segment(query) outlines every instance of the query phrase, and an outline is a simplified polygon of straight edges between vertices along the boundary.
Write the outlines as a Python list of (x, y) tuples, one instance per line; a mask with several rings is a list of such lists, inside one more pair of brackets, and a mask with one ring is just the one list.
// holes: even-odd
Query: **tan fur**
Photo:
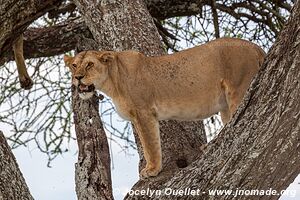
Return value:
[(23, 35), (20, 35), (13, 44), (13, 47), (14, 55), (17, 67), (19, 79), (21, 87), (25, 89), (29, 89), (32, 87), (33, 83), (27, 71), (23, 54)]
[[(94, 84), (96, 88), (111, 97), (120, 116), (132, 122), (137, 131), (141, 141), (147, 163), (145, 168), (140, 173), (141, 177), (156, 176), (162, 169), (162, 160), (158, 121), (167, 119), (186, 120), (196, 120), (206, 118), (221, 111), (221, 116), (224, 123), (228, 122), (234, 113), (242, 99), (253, 77), (257, 72), (266, 54), (255, 44), (239, 39), (222, 38), (200, 46), (169, 55), (154, 57), (147, 57), (140, 53), (133, 51), (116, 52), (104, 51), (100, 52), (94, 51), (81, 52), (74, 57), (65, 56), (64, 60), (71, 70), (73, 76), (73, 84), (78, 87), (79, 81), (75, 77), (82, 76), (81, 83), (85, 85)], [(82, 94), (83, 98), (91, 96), (91, 92)]]

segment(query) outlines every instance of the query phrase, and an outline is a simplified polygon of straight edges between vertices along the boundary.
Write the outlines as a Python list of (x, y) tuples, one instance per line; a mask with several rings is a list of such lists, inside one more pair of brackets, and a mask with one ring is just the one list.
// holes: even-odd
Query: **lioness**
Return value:
[(263, 61), (265, 54), (261, 48), (254, 44), (240, 39), (223, 38), (215, 40), (206, 44), (169, 55), (148, 57), (139, 52), (131, 51), (116, 52), (110, 51), (84, 51), (73, 57), (65, 56), (64, 61), (71, 71), (73, 84), (77, 87), (81, 98), (86, 99), (91, 98), (96, 88), (111, 97), (117, 111), (121, 117), (132, 122), (138, 133), (144, 151), (144, 155), (147, 163), (144, 169), (140, 172), (140, 176), (144, 178), (157, 175), (162, 170), (162, 157), (158, 121), (170, 119), (183, 120), (197, 120), (206, 118), (220, 111), (223, 123), (228, 122), (237, 108), (249, 86), (251, 80), (258, 70), (260, 65)]

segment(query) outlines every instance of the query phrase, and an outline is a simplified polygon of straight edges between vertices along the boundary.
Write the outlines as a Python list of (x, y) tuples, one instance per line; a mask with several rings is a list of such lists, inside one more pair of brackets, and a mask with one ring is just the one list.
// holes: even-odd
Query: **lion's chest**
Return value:
[(119, 115), (122, 118), (129, 121), (131, 118), (130, 110), (130, 106), (126, 102), (116, 99), (118, 100), (113, 100), (114, 106), (115, 104), (116, 111)]

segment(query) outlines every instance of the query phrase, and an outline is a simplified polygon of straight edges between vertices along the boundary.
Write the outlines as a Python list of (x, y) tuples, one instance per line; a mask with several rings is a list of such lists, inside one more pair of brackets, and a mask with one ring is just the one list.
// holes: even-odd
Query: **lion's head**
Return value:
[(65, 64), (69, 67), (72, 74), (72, 84), (78, 89), (79, 95), (82, 99), (88, 99), (92, 97), (94, 93), (96, 88), (101, 88), (101, 87), (108, 77), (108, 69), (114, 57), (113, 52), (105, 51), (100, 52), (96, 51), (84, 51), (73, 57), (65, 55), (64, 60)]

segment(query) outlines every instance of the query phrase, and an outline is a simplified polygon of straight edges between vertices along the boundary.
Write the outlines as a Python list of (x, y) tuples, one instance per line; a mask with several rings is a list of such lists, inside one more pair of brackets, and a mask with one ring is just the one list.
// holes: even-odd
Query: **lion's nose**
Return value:
[(79, 75), (75, 76), (76, 79), (80, 81), (84, 76), (82, 75)]

